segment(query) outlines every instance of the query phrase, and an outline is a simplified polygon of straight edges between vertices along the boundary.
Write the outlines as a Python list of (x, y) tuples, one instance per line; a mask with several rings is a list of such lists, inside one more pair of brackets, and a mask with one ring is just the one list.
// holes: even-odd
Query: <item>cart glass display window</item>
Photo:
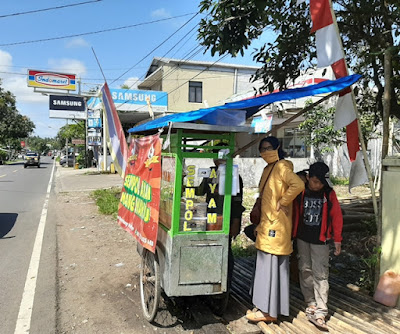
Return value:
[(163, 225), (169, 229), (171, 228), (173, 205), (175, 182), (176, 156), (163, 156), (162, 161), (162, 173), (161, 186), (160, 201), (159, 222)]
[(180, 203), (180, 218), (179, 231), (187, 232), (192, 231), (221, 231), (223, 226), (223, 218), (224, 196), (220, 194), (221, 174), (214, 164), (211, 159), (209, 165), (198, 166), (190, 159), (184, 159), (183, 180), (182, 195)]

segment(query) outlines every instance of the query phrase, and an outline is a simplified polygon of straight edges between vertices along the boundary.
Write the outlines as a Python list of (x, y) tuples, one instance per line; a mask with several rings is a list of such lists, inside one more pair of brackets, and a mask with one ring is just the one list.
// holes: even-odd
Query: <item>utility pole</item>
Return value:
[[(66, 167), (68, 167), (68, 137), (66, 137)], [(66, 130), (68, 130), (68, 119), (66, 119)]]
[[(383, 125), (382, 134), (382, 145), (381, 168), (381, 175), (383, 175), (383, 160), (387, 157), (388, 153), (389, 141), (389, 124), (390, 112), (391, 90), (392, 61), (391, 56), (391, 52), (390, 47), (387, 47), (384, 52), (384, 82), (385, 82), (383, 98), (383, 114), (382, 121)], [(379, 222), (377, 222), (377, 246), (382, 246), (382, 213), (383, 205), (382, 207), (383, 181), (383, 177), (381, 177), (380, 196), (380, 203), (379, 210), (380, 208)], [(375, 268), (375, 288), (379, 282), (380, 270), (381, 258), (379, 257)]]
[(384, 78), (385, 84), (383, 98), (383, 126), (382, 149), (382, 160), (386, 157), (388, 153), (389, 143), (389, 122), (390, 112), (391, 90), (391, 78), (392, 68), (391, 51), (389, 47), (384, 51)]

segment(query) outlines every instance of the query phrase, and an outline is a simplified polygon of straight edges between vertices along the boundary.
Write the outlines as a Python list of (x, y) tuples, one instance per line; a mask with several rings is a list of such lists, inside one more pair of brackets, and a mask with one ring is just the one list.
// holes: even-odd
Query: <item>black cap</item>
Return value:
[(315, 176), (316, 177), (325, 185), (331, 186), (330, 182), (329, 181), (329, 167), (323, 162), (317, 162), (311, 165), (310, 164), (309, 173), (309, 177), (311, 177)]

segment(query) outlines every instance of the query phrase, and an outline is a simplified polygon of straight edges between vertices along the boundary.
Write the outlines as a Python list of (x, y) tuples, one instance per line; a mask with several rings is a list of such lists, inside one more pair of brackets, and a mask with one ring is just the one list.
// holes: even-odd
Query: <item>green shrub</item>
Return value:
[(373, 217), (370, 219), (362, 220), (362, 223), (365, 224), (366, 228), (370, 235), (376, 235), (377, 233), (377, 225), (375, 219), (375, 217)]
[(333, 185), (349, 185), (349, 179), (347, 178), (340, 177), (330, 176), (330, 179)]
[(82, 152), (76, 157), (76, 162), (81, 166), (85, 166), (85, 154), (86, 153)]
[(5, 161), (7, 160), (8, 153), (4, 151), (0, 150), (0, 160)]
[(365, 268), (360, 271), (361, 276), (359, 280), (359, 285), (371, 294), (373, 293), (375, 286), (375, 273), (376, 267), (382, 251), (381, 247), (374, 247), (372, 251), (369, 256), (362, 256), (361, 259), (363, 261)]

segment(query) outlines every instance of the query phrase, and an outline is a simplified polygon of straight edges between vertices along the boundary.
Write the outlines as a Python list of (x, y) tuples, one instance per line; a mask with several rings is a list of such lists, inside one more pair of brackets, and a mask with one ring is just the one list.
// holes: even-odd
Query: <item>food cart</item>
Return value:
[[(251, 133), (253, 128), (245, 126), (226, 126), (189, 123), (170, 123), (168, 133), (162, 136), (165, 143), (166, 139), (170, 144), (161, 152), (161, 178), (158, 230), (155, 254), (138, 244), (138, 250), (142, 257), (140, 275), (141, 302), (145, 318), (149, 321), (153, 321), (158, 309), (161, 288), (168, 297), (207, 295), (223, 295), (227, 291), (229, 233), (230, 221), (231, 195), (238, 191), (239, 185), (237, 166), (234, 167), (232, 154), (235, 149), (235, 134), (239, 132)], [(214, 210), (218, 204), (214, 201), (207, 202), (205, 194), (198, 193), (199, 185), (205, 177), (210, 181), (209, 190), (223, 195), (222, 208)], [(213, 167), (213, 159), (223, 159), (226, 163), (216, 171)], [(147, 135), (146, 131), (140, 134)]]
[[(142, 258), (140, 277), (141, 300), (145, 318), (149, 321), (155, 320), (162, 288), (168, 297), (207, 295), (221, 295), (227, 291), (229, 232), (231, 197), (235, 184), (235, 176), (233, 160), (236, 133), (253, 133), (253, 127), (238, 126), (267, 105), (278, 101), (291, 100), (308, 96), (331, 93), (280, 124), (282, 126), (303, 114), (309, 109), (359, 80), (360, 75), (352, 75), (333, 81), (327, 81), (314, 85), (279, 92), (248, 99), (227, 103), (225, 105), (183, 113), (171, 114), (137, 126), (129, 130), (131, 134), (147, 136), (163, 130), (164, 147), (161, 153), (161, 169), (158, 186), (157, 199), (157, 233), (146, 247), (137, 246)], [(224, 194), (222, 210), (216, 213), (211, 210), (215, 204), (207, 201), (197, 193), (200, 181), (204, 177), (211, 179), (210, 190), (215, 189), (214, 184), (218, 184), (218, 192)], [(212, 168), (198, 165), (203, 158), (214, 159), (225, 159), (224, 169), (214, 176)], [(118, 222), (126, 229), (140, 240), (149, 240), (132, 228), (130, 223), (122, 219)], [(127, 194), (125, 206), (129, 206), (133, 200)], [(254, 144), (262, 137), (258, 138), (243, 147), (242, 150)], [(228, 142), (228, 148), (217, 144), (221, 142)], [(144, 202), (149, 202), (151, 196), (145, 196)], [(149, 162), (155, 157), (149, 154)], [(135, 192), (135, 190), (127, 187), (127, 191)]]

